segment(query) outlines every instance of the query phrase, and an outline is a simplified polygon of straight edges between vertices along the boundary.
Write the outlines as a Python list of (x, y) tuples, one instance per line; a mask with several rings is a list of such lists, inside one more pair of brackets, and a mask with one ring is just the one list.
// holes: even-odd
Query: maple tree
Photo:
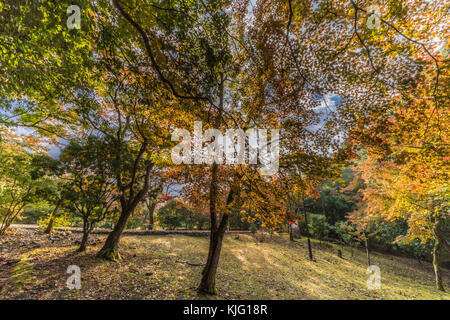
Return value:
[(2, 235), (18, 215), (22, 212), (25, 205), (32, 201), (35, 189), (34, 185), (35, 183), (29, 173), (31, 168), (31, 161), (32, 157), (21, 145), (14, 142), (10, 142), (4, 141), (5, 137), (3, 135), (1, 143), (2, 152), (0, 155), (1, 164), (0, 169), (0, 175), (1, 179), (0, 186), (0, 235)]
[(53, 158), (46, 154), (38, 154), (33, 157), (32, 162), (32, 171), (31, 173), (32, 177), (40, 177), (40, 182), (37, 186), (36, 195), (41, 199), (54, 207), (48, 217), (48, 221), (44, 233), (49, 234), (52, 232), (55, 220), (60, 215), (60, 209), (68, 202), (65, 198), (65, 193), (70, 187), (70, 182), (61, 178), (64, 172), (64, 169), (59, 160)]
[(108, 155), (105, 144), (99, 139), (93, 136), (90, 136), (81, 142), (72, 140), (69, 145), (65, 147), (60, 156), (60, 159), (64, 172), (61, 178), (70, 181), (71, 188), (65, 190), (63, 195), (66, 201), (66, 207), (70, 209), (74, 214), (80, 216), (83, 221), (83, 234), (78, 252), (85, 251), (89, 235), (96, 225), (117, 209), (116, 207), (117, 193), (114, 188), (113, 177), (109, 174), (107, 161)]
[[(97, 256), (118, 260), (120, 237), (130, 217), (142, 202), (147, 199), (150, 225), (161, 185), (160, 176), (167, 174), (170, 181), (180, 185), (187, 203), (209, 213), (210, 231), (209, 251), (198, 290), (211, 295), (216, 292), (215, 281), (223, 239), (232, 212), (240, 212), (249, 223), (260, 222), (263, 228), (276, 229), (301, 217), (309, 228), (304, 198), (318, 198), (317, 187), (327, 179), (339, 176), (342, 169), (361, 146), (369, 151), (362, 175), (368, 184), (364, 200), (371, 203), (358, 208), (350, 218), (365, 241), (369, 259), (368, 239), (374, 216), (405, 217), (410, 225), (410, 234), (435, 239), (435, 269), (439, 288), (439, 249), (447, 244), (440, 230), (447, 218), (448, 144), (445, 129), (448, 122), (448, 68), (445, 58), (435, 54), (437, 42), (428, 43), (439, 35), (448, 35), (442, 20), (446, 12), (445, 4), (423, 0), (379, 2), (382, 13), (374, 17), (368, 1), (259, 1), (254, 4), (247, 0), (194, 1), (88, 0), (78, 2), (84, 13), (81, 30), (68, 30), (61, 25), (61, 12), (65, 12), (68, 2), (26, 1), (26, 6), (11, 1), (0, 7), (0, 65), (4, 71), (1, 76), (0, 100), (2, 111), (0, 122), (9, 127), (26, 126), (54, 142), (61, 138), (100, 136), (108, 149), (103, 158), (109, 177), (91, 186), (101, 188), (105, 180), (112, 181), (120, 207), (120, 217)], [(170, 134), (174, 128), (192, 129), (194, 121), (202, 121), (205, 129), (256, 128), (282, 129), (278, 172), (271, 177), (263, 176), (255, 164), (202, 164), (169, 166), (168, 151), (173, 145)], [(368, 27), (369, 18), (379, 21), (379, 28)], [(314, 259), (307, 228), (309, 258)]]
[[(442, 51), (435, 54), (432, 59), (424, 58), (427, 65), (418, 78), (416, 87), (412, 90), (406, 91), (402, 99), (395, 100), (389, 114), (382, 121), (373, 122), (364, 132), (357, 131), (358, 139), (364, 141), (367, 148), (367, 158), (360, 169), (361, 175), (369, 186), (364, 192), (364, 199), (367, 203), (367, 216), (378, 214), (389, 220), (402, 218), (407, 221), (409, 228), (407, 238), (412, 239), (418, 237), (424, 242), (430, 239), (434, 240), (433, 259), (437, 288), (443, 290), (440, 266), (441, 249), (449, 249), (446, 237), (449, 219), (448, 208), (449, 191), (448, 178), (448, 166), (449, 142), (445, 130), (449, 125), (448, 109), (442, 107), (448, 104), (448, 68), (444, 62), (448, 54), (445, 46)], [(427, 78), (436, 80), (430, 83)]]

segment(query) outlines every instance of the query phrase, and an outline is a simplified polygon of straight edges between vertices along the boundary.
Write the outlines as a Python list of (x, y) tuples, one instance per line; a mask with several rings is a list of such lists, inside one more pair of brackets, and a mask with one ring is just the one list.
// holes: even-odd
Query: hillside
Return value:
[[(124, 236), (121, 242), (121, 252), (124, 258), (122, 262), (108, 262), (94, 257), (105, 235), (94, 235), (86, 253), (73, 254), (77, 246), (72, 242), (81, 235), (57, 233), (50, 238), (33, 230), (17, 230), (0, 240), (0, 299), (198, 299), (196, 288), (200, 279), (201, 265), (206, 259), (209, 238), (178, 235), (154, 236)], [(261, 242), (252, 235), (227, 235), (224, 241), (217, 279), (218, 299), (441, 299), (450, 300), (450, 294), (437, 291), (434, 286), (434, 274), (430, 263), (421, 264), (411, 259), (373, 253), (372, 263), (380, 266), (382, 286), (380, 290), (371, 291), (366, 288), (367, 277), (364, 252), (356, 249), (353, 259), (346, 247), (343, 252), (343, 259), (337, 258), (336, 247), (313, 241), (315, 262), (308, 261), (304, 239), (291, 243), (285, 236), (275, 235)], [(82, 288), (78, 290), (68, 290), (65, 283), (68, 277), (66, 270), (69, 265), (77, 265), (81, 267)], [(444, 286), (450, 287), (449, 270), (444, 270)]]

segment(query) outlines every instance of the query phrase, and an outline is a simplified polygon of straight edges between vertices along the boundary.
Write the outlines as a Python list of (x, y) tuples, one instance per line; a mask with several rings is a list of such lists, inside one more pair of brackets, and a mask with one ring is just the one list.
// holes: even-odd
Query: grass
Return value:
[[(119, 262), (110, 262), (95, 258), (95, 254), (100, 248), (100, 242), (89, 247), (86, 253), (74, 254), (76, 245), (49, 244), (44, 247), (27, 249), (21, 255), (21, 260), (7, 270), (9, 278), (0, 289), (0, 299), (26, 298), (37, 299), (196, 299), (200, 298), (227, 299), (441, 299), (450, 300), (450, 295), (436, 290), (434, 286), (434, 275), (431, 263), (420, 264), (412, 259), (372, 253), (372, 262), (381, 268), (381, 290), (367, 290), (367, 277), (364, 251), (356, 250), (352, 259), (349, 250), (344, 249), (344, 259), (337, 257), (337, 246), (313, 241), (315, 262), (308, 260), (306, 242), (302, 239), (292, 243), (284, 236), (274, 236), (261, 243), (251, 235), (229, 235), (225, 238), (216, 281), (218, 295), (214, 297), (197, 296), (196, 289), (200, 279), (202, 266), (207, 256), (208, 238), (177, 235), (162, 236), (124, 236), (121, 241), (121, 253), (124, 259)], [(67, 268), (71, 263), (81, 267), (82, 287), (79, 291), (66, 288)], [(444, 269), (444, 283), (450, 291), (449, 271)]]

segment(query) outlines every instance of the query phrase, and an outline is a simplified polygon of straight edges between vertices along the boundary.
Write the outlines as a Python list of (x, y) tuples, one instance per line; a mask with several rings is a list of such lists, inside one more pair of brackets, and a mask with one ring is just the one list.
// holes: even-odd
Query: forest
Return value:
[(0, 230), (0, 299), (84, 299), (154, 299), (159, 300), (226, 299), (339, 299), (348, 300), (375, 299), (449, 300), (450, 274), (450, 138), (449, 2), (445, 0), (177, 0), (7, 0), (0, 2)]

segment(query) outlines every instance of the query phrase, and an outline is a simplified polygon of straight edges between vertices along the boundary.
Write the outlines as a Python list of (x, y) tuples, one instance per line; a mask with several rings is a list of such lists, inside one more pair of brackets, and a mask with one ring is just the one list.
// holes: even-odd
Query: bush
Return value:
[(47, 217), (53, 209), (54, 208), (48, 207), (42, 207), (35, 205), (29, 205), (25, 207), (18, 220), (19, 223), (28, 224), (34, 224), (39, 223), (39, 220), (43, 217)]
[(177, 208), (176, 201), (172, 201), (167, 204), (158, 210), (157, 218), (161, 226), (162, 227), (166, 229), (172, 230), (178, 228), (176, 227), (181, 227), (182, 223), (183, 217), (177, 210)]
[(329, 232), (331, 228), (329, 224), (326, 221), (326, 217), (323, 215), (315, 214), (311, 214), (311, 218), (310, 229), (312, 236), (319, 239), (320, 240), (322, 240), (327, 237)]
[(201, 219), (197, 219), (197, 214), (193, 211), (185, 204), (181, 201), (177, 200), (173, 200), (159, 209), (157, 215), (157, 219), (162, 227), (171, 230), (181, 227), (184, 225), (186, 229), (192, 230), (194, 228), (195, 224), (200, 225), (204, 224), (204, 221), (199, 221), (204, 218), (204, 216), (200, 217)]
[(233, 210), (229, 215), (229, 225), (230, 229), (235, 230), (249, 230), (249, 228), (251, 224), (245, 219), (243, 218), (247, 215), (247, 211), (244, 216), (239, 210)]
[(335, 225), (331, 227), (331, 229), (337, 236), (339, 241), (344, 244), (347, 245), (352, 246), (356, 246), (358, 242), (357, 242), (355, 234), (355, 229), (348, 221), (342, 222), (344, 221), (340, 221), (335, 224)]
[[(73, 224), (71, 220), (70, 219), (70, 214), (64, 212), (64, 213), (61, 214), (54, 217), (53, 226), (53, 228), (58, 227), (68, 227), (72, 225)], [(39, 228), (45, 229), (48, 225), (50, 218), (49, 214), (48, 216), (44, 217), (41, 218), (38, 223), (39, 224)], [(81, 220), (81, 217), (77, 219)]]

